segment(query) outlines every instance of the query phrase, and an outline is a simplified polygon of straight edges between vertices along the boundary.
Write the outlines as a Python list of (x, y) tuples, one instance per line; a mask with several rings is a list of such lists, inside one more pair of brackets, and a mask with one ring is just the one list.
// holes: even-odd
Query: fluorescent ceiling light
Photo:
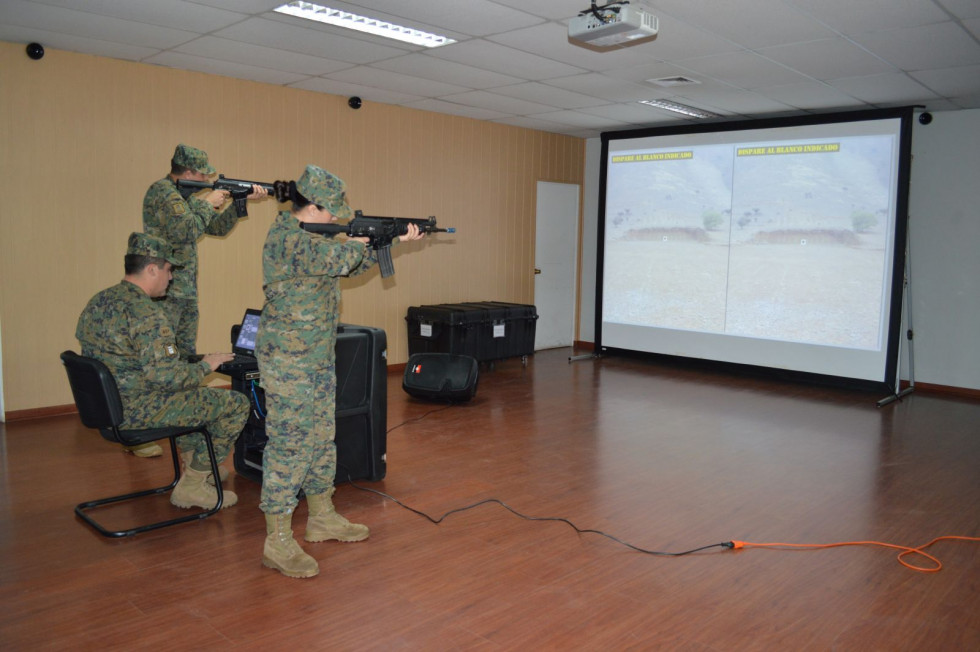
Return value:
[(722, 117), (719, 114), (678, 103), (664, 100), (640, 100), (639, 103), (696, 118), (703, 118)]
[(456, 43), (454, 39), (402, 26), (372, 18), (315, 4), (310, 2), (293, 1), (273, 9), (277, 12), (328, 24), (427, 47), (436, 47)]

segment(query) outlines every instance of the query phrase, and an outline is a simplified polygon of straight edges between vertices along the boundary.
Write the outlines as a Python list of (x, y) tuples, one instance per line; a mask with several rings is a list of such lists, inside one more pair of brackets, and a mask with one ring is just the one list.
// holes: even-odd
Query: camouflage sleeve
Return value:
[(174, 332), (162, 310), (155, 303), (152, 307), (158, 314), (148, 315), (135, 315), (136, 319), (131, 322), (131, 338), (137, 349), (146, 382), (150, 389), (161, 391), (175, 391), (192, 388), (200, 385), (204, 378), (210, 371), (210, 366), (206, 362), (189, 363), (179, 358)]
[(280, 261), (282, 266), (281, 272), (285, 272), (285, 278), (300, 276), (317, 276), (324, 275), (335, 277), (356, 275), (369, 269), (376, 260), (373, 253), (362, 243), (353, 240), (341, 241), (304, 231), (297, 228), (290, 230), (277, 246), (283, 247), (274, 257)]
[(347, 275), (351, 277), (358, 276), (368, 271), (377, 264), (377, 251), (370, 247), (364, 247), (364, 255), (359, 265), (358, 265)]
[(223, 236), (229, 233), (233, 229), (239, 218), (233, 203), (230, 203), (223, 212), (212, 219), (206, 228), (206, 233), (210, 235), (219, 236)]
[(217, 214), (213, 207), (202, 199), (192, 196), (185, 200), (171, 182), (164, 180), (150, 187), (144, 200), (143, 221), (145, 231), (163, 237), (174, 245), (196, 243), (206, 232), (208, 227)]

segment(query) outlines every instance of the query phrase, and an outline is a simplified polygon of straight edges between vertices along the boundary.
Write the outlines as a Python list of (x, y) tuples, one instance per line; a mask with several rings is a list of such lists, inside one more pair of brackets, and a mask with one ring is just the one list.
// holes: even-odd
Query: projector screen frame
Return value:
[[(638, 354), (657, 359), (679, 361), (687, 360), (727, 369), (768, 373), (779, 378), (824, 384), (891, 391), (895, 387), (898, 376), (901, 345), (901, 325), (905, 295), (905, 259), (907, 251), (908, 204), (911, 158), (911, 146), (914, 106), (786, 117), (663, 126), (601, 133), (601, 160), (599, 185), (596, 266), (595, 337), (594, 353), (599, 355)], [(880, 318), (885, 321), (884, 367), (880, 378), (871, 379), (805, 371), (695, 356), (689, 357), (607, 345), (603, 341), (604, 304), (603, 299), (605, 262), (607, 193), (610, 142), (653, 137), (815, 126), (890, 119), (899, 119), (894, 213), (885, 218), (894, 221), (891, 226), (894, 232), (890, 268), (890, 285), (884, 290), (889, 294), (888, 313)]]

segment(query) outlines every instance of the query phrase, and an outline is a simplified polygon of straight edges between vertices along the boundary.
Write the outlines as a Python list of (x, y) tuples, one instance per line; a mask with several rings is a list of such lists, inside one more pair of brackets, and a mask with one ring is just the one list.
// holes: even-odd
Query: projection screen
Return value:
[(608, 353), (623, 350), (701, 359), (890, 385), (895, 382), (901, 319), (912, 109), (905, 108), (793, 118), (612, 132), (602, 134), (596, 297), (596, 351)]

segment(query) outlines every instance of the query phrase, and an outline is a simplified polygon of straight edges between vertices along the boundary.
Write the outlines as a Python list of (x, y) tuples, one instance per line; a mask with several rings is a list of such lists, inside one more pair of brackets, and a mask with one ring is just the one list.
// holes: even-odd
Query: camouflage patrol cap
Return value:
[(165, 240), (159, 237), (140, 232), (132, 232), (128, 240), (127, 254), (138, 255), (162, 259), (171, 263), (172, 266), (179, 266), (181, 264), (174, 254), (172, 246)]
[(207, 154), (202, 150), (182, 144), (179, 144), (176, 148), (172, 159), (172, 163), (207, 175), (214, 174), (216, 171), (214, 167), (210, 165)]
[(328, 210), (339, 219), (345, 219), (351, 217), (351, 210), (346, 199), (346, 185), (340, 178), (314, 165), (308, 165), (300, 179), (296, 182), (296, 187), (300, 194), (311, 202)]

